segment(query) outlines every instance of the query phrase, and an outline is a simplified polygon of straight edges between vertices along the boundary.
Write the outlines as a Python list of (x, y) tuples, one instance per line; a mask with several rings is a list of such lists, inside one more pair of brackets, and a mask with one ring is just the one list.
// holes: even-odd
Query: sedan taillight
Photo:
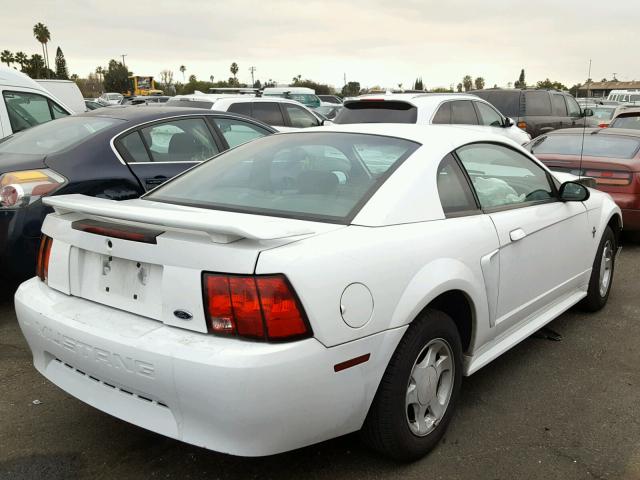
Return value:
[(234, 275), (206, 273), (203, 276), (203, 286), (205, 310), (208, 328), (211, 333), (268, 341), (290, 341), (309, 337), (312, 333), (303, 309), (292, 287), (284, 275)]
[(632, 176), (629, 172), (594, 170), (587, 170), (585, 173), (586, 176), (594, 178), (597, 185), (618, 186), (625, 186), (631, 183)]
[(53, 239), (49, 236), (42, 234), (41, 241), (38, 253), (36, 269), (36, 274), (45, 284), (48, 280), (48, 274), (49, 262), (51, 250)]

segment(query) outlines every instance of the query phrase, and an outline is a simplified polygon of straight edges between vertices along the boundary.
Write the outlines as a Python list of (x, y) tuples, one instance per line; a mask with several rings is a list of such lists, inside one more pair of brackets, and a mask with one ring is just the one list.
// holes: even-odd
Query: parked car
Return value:
[(49, 121), (76, 113), (69, 107), (42, 86), (23, 73), (11, 68), (0, 66), (0, 139), (12, 134)]
[(636, 104), (640, 103), (640, 90), (636, 89), (629, 89), (625, 90), (613, 90), (608, 94), (607, 100), (612, 101), (624, 103)]
[(297, 101), (307, 107), (312, 108), (320, 106), (322, 102), (313, 89), (304, 87), (267, 87), (262, 90), (262, 96), (267, 97), (279, 97)]
[(511, 119), (504, 117), (489, 103), (473, 95), (457, 94), (410, 94), (403, 93), (399, 94), (364, 95), (353, 99), (346, 99), (341, 110), (332, 121), (338, 124), (365, 123), (407, 123), (430, 124), (463, 124), (467, 126), (507, 137), (521, 145), (526, 143), (532, 139), (527, 133), (516, 127)]
[(325, 119), (332, 120), (335, 118), (342, 108), (341, 103), (340, 105), (326, 106), (322, 106), (314, 108), (313, 111), (314, 113), (322, 115)]
[(593, 116), (587, 117), (587, 126), (604, 128), (608, 127), (612, 119), (617, 111), (619, 111), (620, 107), (615, 105), (595, 105), (593, 106), (589, 106), (584, 108), (589, 108), (593, 112)]
[(76, 113), (81, 113), (87, 111), (83, 96), (78, 86), (74, 81), (57, 79), (36, 79), (35, 81), (42, 86), (69, 107)]
[(129, 105), (149, 104), (153, 105), (166, 103), (169, 99), (173, 98), (171, 96), (159, 95), (149, 95), (145, 96), (141, 96), (131, 97), (122, 104)]
[(640, 130), (626, 130), (614, 128), (603, 129), (587, 128), (583, 133), (583, 129), (567, 129), (551, 132), (535, 139), (526, 148), (552, 170), (570, 173), (579, 176), (592, 177), (595, 181), (595, 187), (610, 194), (622, 211), (625, 230), (636, 231), (640, 230)]
[(117, 93), (108, 93), (106, 92), (101, 95), (98, 99), (102, 102), (109, 105), (119, 105), (123, 102), (124, 98), (123, 94)]
[(637, 130), (640, 129), (640, 107), (629, 107), (617, 111), (614, 117), (608, 127), (614, 128), (631, 129)]
[(118, 202), (77, 194), (44, 199), (56, 212), (46, 218), (37, 277), (21, 285), (15, 296), (17, 317), (40, 373), (73, 396), (122, 420), (185, 442), (234, 455), (255, 456), (275, 454), (359, 430), (371, 447), (397, 460), (416, 460), (436, 445), (453, 417), (463, 375), (472, 374), (577, 303), (592, 311), (605, 306), (611, 289), (621, 212), (608, 195), (571, 181), (561, 183), (527, 151), (501, 136), (456, 126), (370, 124), (326, 127), (269, 136), (226, 152), (136, 200)]
[(113, 106), (45, 124), (7, 138), (0, 143), (0, 276), (10, 279), (26, 278), (33, 275), (40, 230), (44, 217), (52, 210), (41, 202), (44, 196), (77, 193), (118, 200), (137, 197), (179, 173), (229, 148), (257, 137), (276, 132), (271, 127), (237, 115), (191, 109), (145, 108)]
[(184, 106), (232, 112), (254, 118), (275, 128), (279, 131), (288, 131), (294, 129), (305, 128), (322, 125), (323, 121), (310, 109), (296, 101), (283, 98), (272, 98), (255, 97), (247, 95), (238, 96), (230, 95), (207, 95), (197, 94), (195, 95), (175, 96), (167, 102), (167, 106)]
[(96, 110), (96, 109), (105, 107), (106, 105), (97, 101), (94, 99), (84, 99), (85, 104), (87, 111)]
[(565, 92), (553, 90), (543, 90), (501, 89), (492, 89), (477, 90), (469, 92), (493, 104), (503, 115), (514, 119), (518, 127), (528, 132), (532, 138), (556, 129), (576, 127), (585, 125), (585, 118), (593, 113), (588, 109), (583, 110), (572, 96)]
[(343, 102), (341, 98), (334, 95), (317, 95), (321, 102), (326, 103), (340, 105), (342, 105)]

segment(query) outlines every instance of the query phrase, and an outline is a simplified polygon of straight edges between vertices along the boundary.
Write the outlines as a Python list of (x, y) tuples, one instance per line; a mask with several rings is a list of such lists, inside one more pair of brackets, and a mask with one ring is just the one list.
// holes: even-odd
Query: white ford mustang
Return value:
[(358, 430), (372, 447), (398, 460), (418, 459), (434, 446), (450, 422), (463, 375), (470, 375), (575, 304), (592, 311), (604, 306), (610, 293), (622, 213), (608, 195), (572, 182), (560, 183), (540, 162), (510, 140), (460, 127), (370, 124), (329, 127), (267, 137), (234, 149), (187, 172), (137, 200), (118, 202), (76, 195), (46, 198), (56, 211), (45, 220), (37, 276), (21, 285), (15, 297), (18, 320), (32, 351), (36, 368), (49, 380), (86, 403), (129, 422), (170, 437), (218, 451), (247, 456), (276, 454)]

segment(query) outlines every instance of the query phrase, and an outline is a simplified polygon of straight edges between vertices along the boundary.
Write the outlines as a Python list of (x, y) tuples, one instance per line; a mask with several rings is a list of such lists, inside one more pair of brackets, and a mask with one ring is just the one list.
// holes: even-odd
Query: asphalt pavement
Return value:
[(549, 325), (562, 336), (561, 342), (532, 337), (464, 381), (458, 410), (442, 443), (424, 459), (408, 465), (394, 463), (366, 450), (354, 434), (281, 455), (263, 458), (243, 458), (220, 454), (160, 436), (117, 419), (81, 403), (40, 376), (32, 366), (30, 353), (16, 321), (10, 294), (0, 301), (0, 479), (127, 479), (150, 478), (175, 479), (384, 479), (388, 478), (417, 479), (640, 479), (640, 245), (627, 243), (617, 263), (612, 293), (605, 309), (593, 315), (572, 309)]

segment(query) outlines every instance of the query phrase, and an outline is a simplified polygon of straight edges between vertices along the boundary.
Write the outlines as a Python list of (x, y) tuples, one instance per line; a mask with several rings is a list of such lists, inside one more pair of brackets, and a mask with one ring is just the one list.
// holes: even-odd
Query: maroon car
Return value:
[(553, 131), (538, 137), (525, 146), (540, 160), (551, 169), (594, 178), (598, 189), (609, 193), (622, 210), (624, 230), (640, 231), (640, 130), (612, 128), (603, 129), (599, 128), (574, 128)]

